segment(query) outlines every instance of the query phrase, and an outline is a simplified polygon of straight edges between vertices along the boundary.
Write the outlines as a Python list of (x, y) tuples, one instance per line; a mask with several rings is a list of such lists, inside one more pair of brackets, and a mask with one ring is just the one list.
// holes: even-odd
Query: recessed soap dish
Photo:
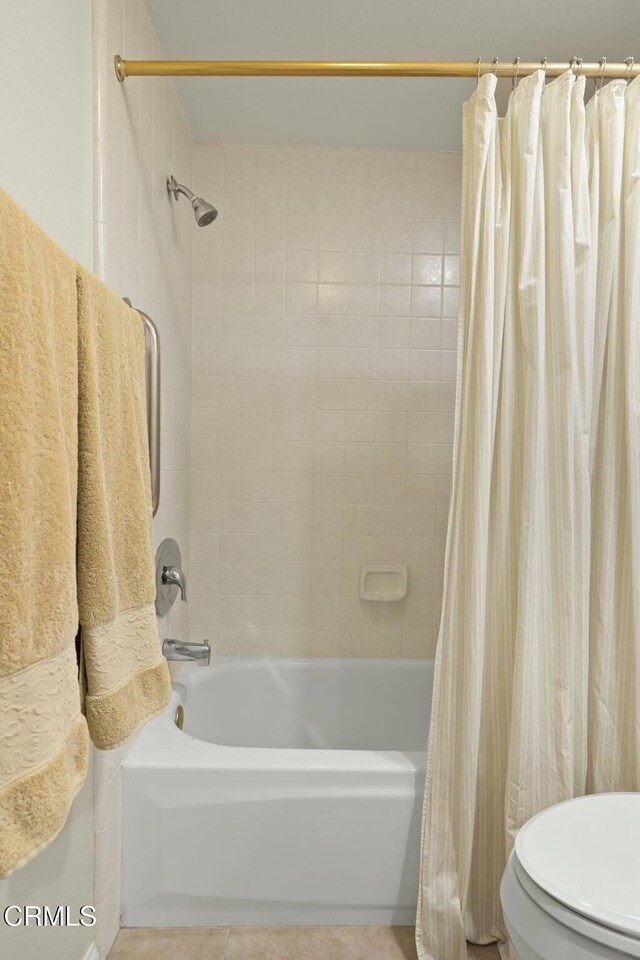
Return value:
[(389, 566), (385, 565), (368, 565), (361, 566), (360, 581), (360, 596), (361, 600), (394, 602), (402, 600), (407, 595), (407, 567), (402, 565)]

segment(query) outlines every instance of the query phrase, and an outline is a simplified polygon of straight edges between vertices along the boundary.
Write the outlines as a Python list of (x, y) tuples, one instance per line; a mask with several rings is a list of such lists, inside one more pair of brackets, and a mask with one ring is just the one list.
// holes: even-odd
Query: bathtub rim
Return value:
[[(397, 750), (301, 748), (225, 745), (197, 738), (178, 728), (173, 719), (179, 704), (187, 710), (189, 689), (206, 668), (188, 664), (173, 682), (170, 702), (165, 711), (146, 725), (138, 735), (123, 762), (123, 772), (132, 767), (191, 769), (217, 768), (230, 770), (299, 771), (328, 771), (349, 773), (424, 774), (426, 750), (408, 751)], [(338, 664), (342, 666), (365, 662), (369, 665), (384, 665), (385, 669), (409, 669), (411, 665), (429, 666), (433, 673), (433, 661), (429, 658), (396, 658), (216, 657), (214, 662), (221, 668), (261, 666), (274, 660), (283, 660), (292, 665), (316, 666)]]

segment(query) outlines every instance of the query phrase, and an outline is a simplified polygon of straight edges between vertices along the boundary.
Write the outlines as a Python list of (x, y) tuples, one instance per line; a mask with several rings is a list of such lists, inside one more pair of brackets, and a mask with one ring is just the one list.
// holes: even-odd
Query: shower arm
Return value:
[(189, 200), (191, 204), (196, 199), (196, 195), (187, 187), (177, 182), (176, 178), (172, 174), (167, 181), (167, 189), (174, 197), (177, 201), (181, 193)]

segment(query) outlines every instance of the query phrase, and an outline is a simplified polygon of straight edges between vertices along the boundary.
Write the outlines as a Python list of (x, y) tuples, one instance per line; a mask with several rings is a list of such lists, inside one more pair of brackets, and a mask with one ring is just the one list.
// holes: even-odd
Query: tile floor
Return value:
[[(417, 960), (413, 927), (390, 927), (310, 926), (306, 927), (267, 927), (127, 929), (121, 931), (109, 956), (109, 960)], [(468, 960), (500, 960), (497, 946), (470, 947)]]

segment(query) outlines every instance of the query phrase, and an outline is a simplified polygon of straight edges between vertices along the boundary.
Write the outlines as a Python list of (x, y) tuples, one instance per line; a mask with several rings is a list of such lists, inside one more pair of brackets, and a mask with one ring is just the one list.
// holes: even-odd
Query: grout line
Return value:
[(231, 928), (227, 926), (225, 939), (222, 954), (221, 960), (226, 960), (227, 950), (228, 945), (229, 941)]

